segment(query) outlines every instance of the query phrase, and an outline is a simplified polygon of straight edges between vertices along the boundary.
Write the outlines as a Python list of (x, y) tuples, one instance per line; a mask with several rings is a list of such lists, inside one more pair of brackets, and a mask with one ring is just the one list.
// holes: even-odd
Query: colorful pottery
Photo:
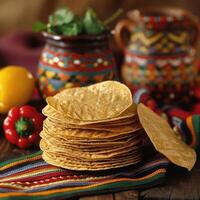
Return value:
[[(197, 42), (197, 37), (199, 30), (198, 19), (191, 14), (181, 9), (169, 8), (150, 8), (146, 9), (130, 11), (128, 14), (128, 19), (125, 19), (119, 22), (116, 27), (116, 40), (118, 44), (123, 50), (125, 54), (125, 59), (122, 68), (122, 79), (130, 88), (133, 92), (140, 87), (147, 87), (157, 100), (165, 100), (165, 102), (174, 101), (179, 96), (183, 94), (192, 95), (191, 88), (195, 85), (195, 81), (197, 73), (196, 68), (194, 65), (195, 49), (195, 45)], [(130, 34), (130, 39), (128, 45), (125, 46), (122, 36), (122, 32), (126, 28)]]
[(114, 58), (112, 53), (108, 46), (108, 38), (109, 34), (105, 33), (97, 36), (81, 36), (71, 37), (51, 35), (47, 33), (43, 33), (46, 39), (46, 44), (43, 50), (39, 64), (38, 75), (39, 86), (41, 92), (44, 97), (54, 95), (59, 91), (65, 88), (75, 87), (80, 86), (84, 86), (90, 84), (107, 80), (117, 79), (116, 72), (116, 66)]

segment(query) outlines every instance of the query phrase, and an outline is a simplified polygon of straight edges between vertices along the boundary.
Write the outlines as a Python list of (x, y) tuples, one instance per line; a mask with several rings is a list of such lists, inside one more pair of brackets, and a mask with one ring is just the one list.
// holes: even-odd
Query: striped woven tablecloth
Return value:
[(136, 167), (130, 166), (125, 168), (112, 171), (90, 172), (80, 172), (68, 170), (50, 165), (43, 161), (41, 155), (41, 151), (36, 152), (36, 153), (0, 163), (0, 199), (21, 199), (19, 200), (28, 199), (63, 199), (91, 194), (96, 194), (114, 191), (120, 191), (130, 189), (146, 188), (161, 183), (164, 179), (166, 174), (166, 170), (169, 163), (167, 159), (159, 155), (155, 155), (153, 159), (147, 160)]

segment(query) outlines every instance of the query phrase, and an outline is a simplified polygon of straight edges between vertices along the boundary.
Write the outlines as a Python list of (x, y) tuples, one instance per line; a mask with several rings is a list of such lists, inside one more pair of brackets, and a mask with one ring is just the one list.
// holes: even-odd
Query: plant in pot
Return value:
[(87, 9), (83, 17), (77, 15), (67, 8), (61, 8), (48, 17), (49, 19), (47, 24), (40, 22), (36, 23), (33, 28), (37, 31), (41, 31), (46, 40), (46, 43), (40, 58), (38, 70), (38, 78), (40, 90), (43, 96), (44, 97), (53, 95), (65, 88), (83, 86), (106, 80), (110, 80), (117, 79), (116, 64), (112, 52), (109, 48), (108, 40), (110, 35), (109, 29), (106, 28), (106, 24), (118, 15), (121, 11), (119, 10), (104, 23), (98, 19), (95, 13), (91, 8)]

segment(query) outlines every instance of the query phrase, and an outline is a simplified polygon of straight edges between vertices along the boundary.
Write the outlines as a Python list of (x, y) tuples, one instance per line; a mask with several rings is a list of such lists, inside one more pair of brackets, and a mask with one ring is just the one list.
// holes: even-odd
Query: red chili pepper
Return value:
[(11, 143), (18, 146), (18, 147), (26, 149), (38, 143), (40, 138), (39, 134), (42, 129), (43, 122), (43, 118), (42, 114), (38, 113), (35, 108), (31, 106), (25, 105), (26, 106), (18, 107), (13, 107), (8, 113), (8, 115), (4, 121), (3, 126), (6, 139)]

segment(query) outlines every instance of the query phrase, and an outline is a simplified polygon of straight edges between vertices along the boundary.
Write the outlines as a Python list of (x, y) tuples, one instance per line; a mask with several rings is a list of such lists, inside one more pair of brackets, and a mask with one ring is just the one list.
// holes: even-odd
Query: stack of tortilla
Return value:
[(124, 85), (115, 81), (106, 81), (101, 83), (96, 84), (86, 87), (66, 89), (52, 97), (47, 97), (47, 105), (43, 110), (43, 114), (47, 117), (44, 123), (43, 129), (41, 133), (42, 140), (41, 138), (40, 146), (43, 151), (43, 159), (47, 162), (54, 165), (73, 170), (102, 170), (114, 168), (118, 168), (139, 163), (142, 158), (141, 143), (144, 132), (139, 122), (136, 105), (132, 102), (132, 96), (130, 90)]

